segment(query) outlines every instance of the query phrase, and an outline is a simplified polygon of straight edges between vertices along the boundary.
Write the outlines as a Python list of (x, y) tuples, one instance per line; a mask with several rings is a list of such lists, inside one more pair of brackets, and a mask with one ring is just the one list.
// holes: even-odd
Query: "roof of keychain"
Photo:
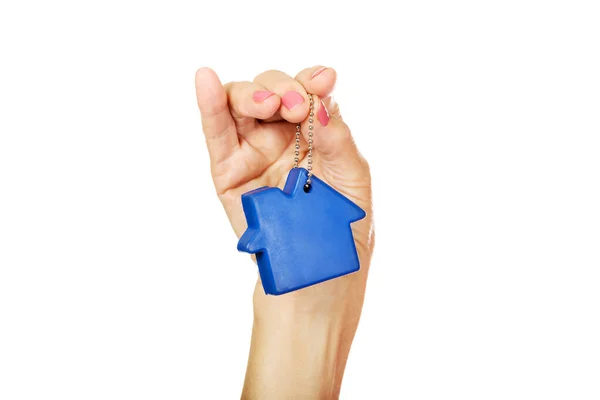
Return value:
[(238, 250), (255, 254), (263, 287), (267, 294), (278, 295), (299, 289), (360, 270), (359, 261), (350, 224), (364, 218), (366, 214), (360, 207), (312, 174), (312, 157), (314, 104), (312, 96), (309, 94), (310, 103), (308, 153), (308, 169), (298, 168), (300, 140), (300, 123), (296, 127), (295, 165), (289, 174), (283, 191), (278, 188), (264, 187), (242, 194), (242, 205), (247, 220), (248, 228), (239, 240)]

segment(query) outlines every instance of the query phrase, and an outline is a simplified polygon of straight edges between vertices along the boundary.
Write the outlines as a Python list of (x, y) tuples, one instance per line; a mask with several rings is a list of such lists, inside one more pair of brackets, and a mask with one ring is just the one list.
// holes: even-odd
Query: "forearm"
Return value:
[(333, 399), (338, 398), (347, 358), (357, 325), (359, 313), (345, 310), (334, 315), (321, 313), (272, 315), (266, 318), (255, 318), (253, 329), (250, 353), (242, 399), (283, 399), (294, 398)]

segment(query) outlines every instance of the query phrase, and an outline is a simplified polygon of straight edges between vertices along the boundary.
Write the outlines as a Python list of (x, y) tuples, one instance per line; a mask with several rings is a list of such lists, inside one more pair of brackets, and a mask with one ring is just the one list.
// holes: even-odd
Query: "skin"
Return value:
[[(270, 70), (259, 75), (251, 82), (234, 82), (222, 85), (215, 72), (208, 68), (202, 68), (196, 72), (196, 89), (202, 124), (211, 161), (211, 172), (216, 191), (236, 234), (240, 237), (247, 227), (241, 204), (241, 194), (261, 186), (283, 186), (294, 161), (295, 125), (302, 122), (300, 165), (306, 167), (306, 159), (309, 105), (307, 93), (312, 93), (315, 102), (313, 173), (364, 209), (367, 214), (365, 219), (351, 224), (361, 265), (359, 272), (332, 280), (281, 296), (266, 296), (259, 279), (254, 294), (254, 322), (247, 370), (242, 399), (338, 398), (347, 358), (360, 317), (374, 242), (370, 169), (368, 164), (359, 152), (348, 127), (342, 120), (339, 108), (330, 95), (336, 82), (335, 69), (316, 66), (302, 71), (294, 78), (280, 71)], [(281, 99), (289, 91), (297, 91), (305, 101), (289, 110)], [(330, 117), (328, 121), (316, 117), (321, 107), (325, 107)], [(266, 98), (257, 100), (255, 93), (265, 91), (273, 92)]]

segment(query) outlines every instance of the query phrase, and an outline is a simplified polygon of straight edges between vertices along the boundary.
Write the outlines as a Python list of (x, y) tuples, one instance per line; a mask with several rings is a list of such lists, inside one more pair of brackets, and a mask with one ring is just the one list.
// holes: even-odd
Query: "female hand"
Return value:
[[(359, 272), (315, 285), (281, 296), (266, 296), (259, 281), (254, 294), (255, 326), (248, 374), (252, 372), (253, 353), (261, 352), (261, 359), (269, 355), (256, 349), (261, 343), (261, 329), (266, 332), (275, 328), (282, 334), (282, 325), (294, 330), (289, 335), (302, 335), (299, 325), (305, 322), (311, 327), (308, 342), (319, 335), (318, 330), (337, 330), (336, 343), (322, 343), (340, 348), (335, 350), (338, 366), (331, 377), (338, 390), (345, 361), (359, 319), (374, 241), (371, 196), (371, 182), (368, 164), (356, 147), (349, 128), (342, 120), (339, 109), (330, 96), (336, 81), (336, 73), (333, 69), (318, 66), (302, 70), (294, 79), (281, 71), (270, 70), (259, 75), (251, 82), (232, 82), (223, 86), (212, 69), (202, 68), (196, 74), (196, 87), (203, 128), (211, 160), (211, 171), (216, 190), (236, 234), (240, 237), (247, 227), (241, 204), (241, 194), (262, 186), (283, 187), (289, 172), (293, 167), (296, 124), (301, 121), (303, 134), (300, 146), (300, 166), (306, 167), (307, 131), (309, 104), (307, 93), (314, 94), (314, 133), (313, 170), (314, 174), (365, 210), (366, 218), (351, 225), (361, 265)], [(297, 357), (295, 350), (291, 349), (290, 357)], [(273, 335), (269, 333), (269, 342), (273, 342)], [(250, 392), (258, 390), (246, 387)]]

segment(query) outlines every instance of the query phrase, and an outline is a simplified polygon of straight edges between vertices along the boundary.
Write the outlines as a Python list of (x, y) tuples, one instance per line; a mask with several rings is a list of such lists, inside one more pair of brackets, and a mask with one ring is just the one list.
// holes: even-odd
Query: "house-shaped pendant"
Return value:
[(307, 193), (302, 189), (307, 180), (307, 171), (303, 168), (295, 168), (290, 171), (283, 191), (278, 188), (264, 187), (242, 194), (242, 205), (248, 224), (248, 228), (239, 240), (238, 250), (255, 254), (263, 287), (267, 294), (278, 295), (299, 289), (360, 270), (359, 261), (350, 224), (365, 217), (365, 212), (351, 201), (315, 176), (311, 176), (311, 190)]

